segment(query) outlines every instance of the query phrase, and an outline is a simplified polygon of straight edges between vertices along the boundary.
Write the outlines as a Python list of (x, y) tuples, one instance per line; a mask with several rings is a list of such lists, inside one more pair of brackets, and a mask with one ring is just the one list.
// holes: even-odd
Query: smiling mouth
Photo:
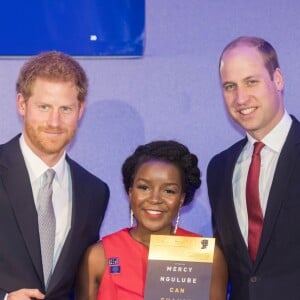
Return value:
[(147, 213), (151, 215), (161, 215), (162, 213), (162, 211), (152, 210), (146, 210)]
[(61, 134), (63, 132), (51, 132), (45, 131), (46, 134)]
[(52, 135), (50, 134), (57, 135), (62, 134), (65, 132), (60, 130), (59, 131), (57, 130), (48, 130), (50, 129), (46, 130), (48, 129), (42, 131), (46, 134)]
[(239, 110), (239, 112), (240, 114), (245, 115), (246, 115), (250, 114), (258, 108), (255, 107), (250, 107), (245, 109)]

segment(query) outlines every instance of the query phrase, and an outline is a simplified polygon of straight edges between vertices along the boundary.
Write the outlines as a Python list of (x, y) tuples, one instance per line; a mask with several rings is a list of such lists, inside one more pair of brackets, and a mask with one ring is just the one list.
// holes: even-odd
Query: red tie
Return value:
[(249, 168), (246, 186), (246, 199), (248, 215), (248, 250), (252, 261), (255, 261), (257, 253), (261, 235), (263, 223), (263, 216), (259, 198), (259, 178), (261, 162), (260, 152), (265, 145), (261, 142), (255, 142), (254, 147), (251, 163)]

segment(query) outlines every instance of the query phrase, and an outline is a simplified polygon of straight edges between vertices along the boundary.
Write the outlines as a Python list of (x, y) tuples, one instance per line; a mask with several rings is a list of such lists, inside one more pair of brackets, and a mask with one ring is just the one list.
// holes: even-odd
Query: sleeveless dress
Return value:
[[(124, 229), (106, 236), (102, 240), (103, 245), (108, 263), (108, 265), (104, 273), (98, 293), (97, 300), (143, 300), (146, 277), (148, 257), (148, 248), (142, 244), (134, 240), (129, 233), (130, 228), (124, 228)], [(178, 227), (176, 235), (181, 236), (199, 236), (199, 235)]]

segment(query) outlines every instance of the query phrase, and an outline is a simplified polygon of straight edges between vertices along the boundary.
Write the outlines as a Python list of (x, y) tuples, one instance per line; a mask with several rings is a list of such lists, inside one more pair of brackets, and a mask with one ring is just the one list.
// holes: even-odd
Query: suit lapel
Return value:
[(296, 159), (300, 156), (300, 125), (298, 121), (294, 120), (286, 141), (283, 147), (280, 155), (278, 161), (269, 195), (267, 207), (265, 216), (263, 229), (261, 241), (258, 252), (256, 263), (257, 264), (262, 256), (265, 250), (271, 236), (272, 231), (284, 201), (286, 199), (285, 195), (288, 195), (288, 190), (290, 178), (294, 168)]
[(232, 180), (235, 166), (239, 156), (244, 147), (247, 142), (247, 137), (238, 143), (234, 145), (233, 149), (228, 153), (228, 164), (227, 169), (225, 173), (227, 178), (222, 180), (226, 180), (225, 186), (227, 190), (224, 193), (224, 195), (230, 195), (230, 200), (223, 209), (227, 211), (228, 221), (232, 220), (232, 235), (238, 237), (237, 242), (239, 243), (238, 248), (243, 250), (241, 254), (247, 259), (248, 259), (250, 264), (251, 262), (248, 252), (248, 249), (239, 226), (238, 220), (234, 203), (233, 190)]
[(3, 183), (12, 206), (15, 216), (17, 222), (25, 243), (28, 252), (31, 258), (34, 267), (42, 283), (43, 281), (42, 262), (41, 257), (37, 215), (32, 192), (30, 180), (20, 148), (19, 143), (19, 137), (17, 137), (7, 144), (6, 155), (0, 163), (3, 167), (2, 176)]
[[(78, 241), (78, 237), (80, 234), (82, 226), (87, 223), (88, 209), (88, 200), (84, 196), (84, 191), (81, 187), (82, 179), (76, 165), (67, 157), (70, 168), (72, 183), (72, 208), (71, 227), (65, 242), (54, 270), (48, 290), (50, 292), (56, 287), (63, 278), (66, 271), (71, 269), (71, 265), (74, 263), (72, 258), (77, 256), (73, 253), (77, 251), (76, 250), (76, 245)], [(85, 199), (83, 202), (82, 199)]]

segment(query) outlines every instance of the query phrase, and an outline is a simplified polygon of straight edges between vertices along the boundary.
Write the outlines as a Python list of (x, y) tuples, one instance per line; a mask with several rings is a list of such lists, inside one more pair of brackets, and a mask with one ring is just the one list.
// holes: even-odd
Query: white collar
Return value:
[[(25, 162), (29, 175), (31, 183), (40, 178), (43, 173), (48, 169), (49, 169), (49, 166), (42, 161), (41, 158), (36, 155), (30, 148), (26, 142), (24, 138), (23, 134), (22, 134), (19, 140), (21, 149)], [(56, 174), (56, 178), (59, 184), (61, 184), (65, 175), (65, 172), (67, 172), (67, 164), (65, 158), (66, 154), (65, 151), (59, 161), (51, 168), (55, 170)]]
[[(285, 109), (284, 114), (282, 118), (276, 126), (261, 140), (266, 146), (275, 152), (279, 153), (281, 150), (284, 144), (292, 124), (292, 119)], [(247, 133), (248, 143), (248, 147), (252, 149), (252, 145), (257, 141)]]

